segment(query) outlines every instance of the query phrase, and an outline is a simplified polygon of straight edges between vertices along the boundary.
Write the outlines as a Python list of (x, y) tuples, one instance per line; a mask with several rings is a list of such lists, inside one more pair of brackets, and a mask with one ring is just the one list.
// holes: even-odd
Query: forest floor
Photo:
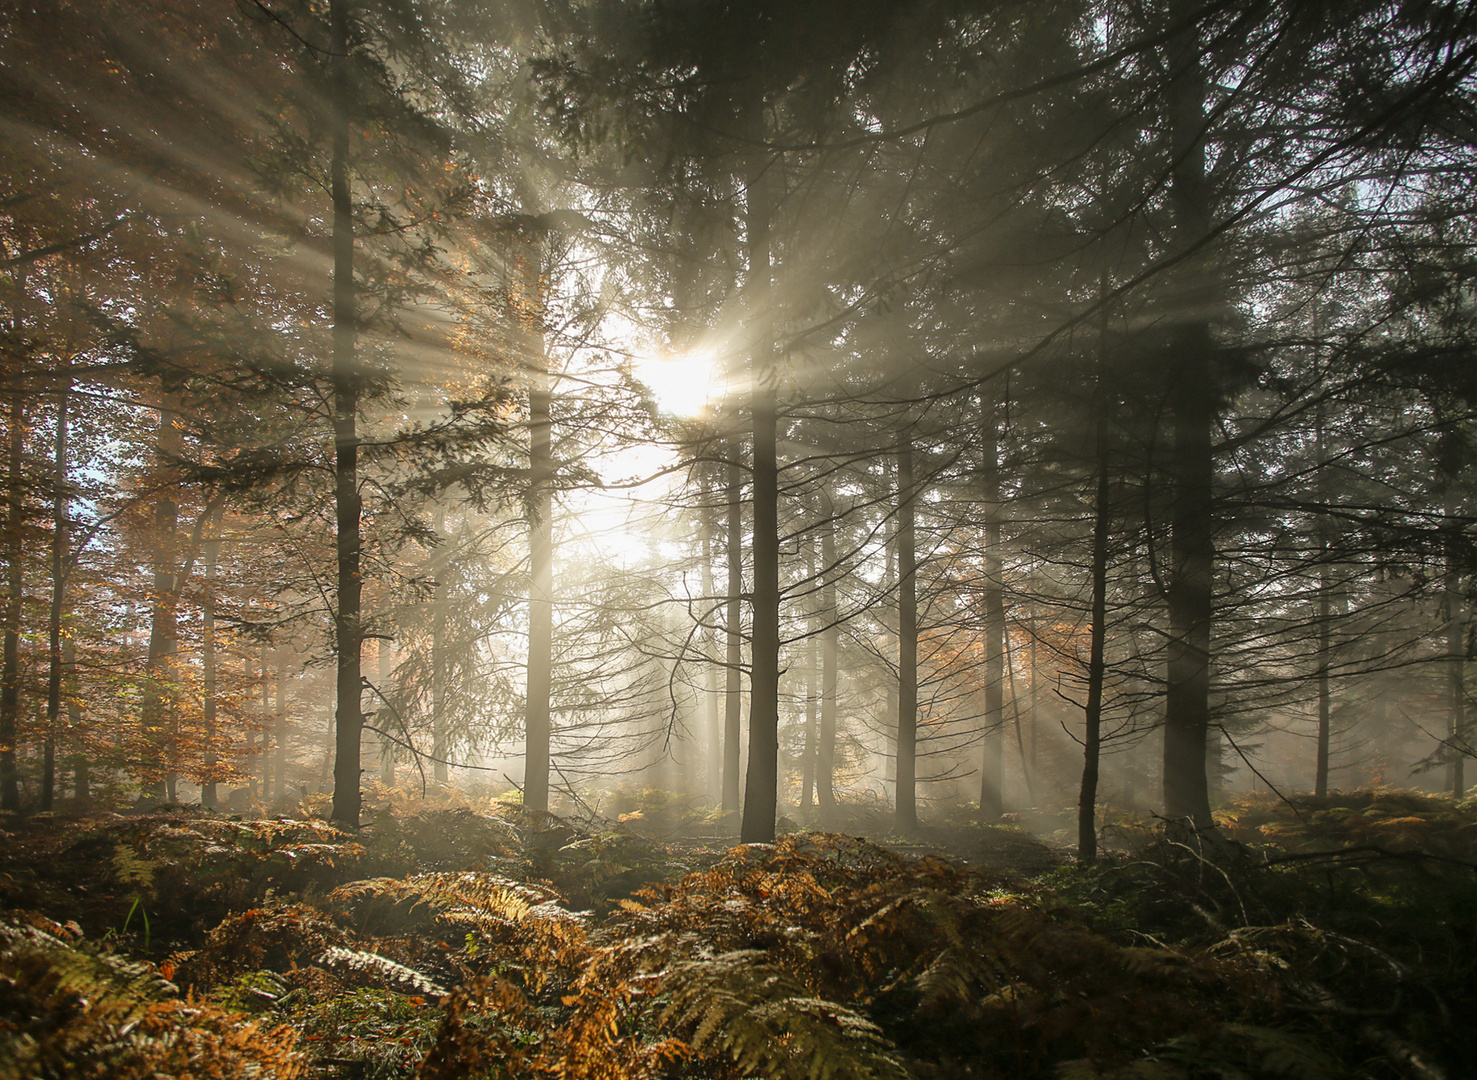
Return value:
[(352, 835), (310, 818), (237, 819), (190, 808), (0, 819), (0, 1078), (325, 1077), (640, 1077), (1115, 1078), (1119, 1080), (1453, 1078), (1471, 1075), (1466, 1021), (1477, 1009), (1477, 804), (1384, 789), (1281, 802), (1249, 800), (1227, 809), (1215, 838), (1168, 834), (1137, 822), (1114, 826), (1116, 851), (1088, 868), (1018, 828), (937, 821), (908, 839), (794, 831), (772, 845), (736, 846), (725, 838), (662, 838), (641, 814), (606, 824), (526, 820), (515, 805), (386, 804)]

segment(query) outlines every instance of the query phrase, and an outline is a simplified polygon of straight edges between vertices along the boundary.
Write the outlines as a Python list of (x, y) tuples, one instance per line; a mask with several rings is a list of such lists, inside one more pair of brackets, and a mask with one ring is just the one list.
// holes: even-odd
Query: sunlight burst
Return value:
[(705, 412), (713, 396), (721, 392), (714, 384), (716, 369), (713, 357), (705, 351), (661, 357), (644, 357), (635, 362), (634, 376), (650, 391), (661, 411), (681, 417), (698, 417)]

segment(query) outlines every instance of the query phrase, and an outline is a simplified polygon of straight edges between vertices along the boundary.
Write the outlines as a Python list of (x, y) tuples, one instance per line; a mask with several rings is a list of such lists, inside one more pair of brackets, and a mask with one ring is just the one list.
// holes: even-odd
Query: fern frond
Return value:
[(665, 976), (662, 987), (669, 1000), (658, 1016), (658, 1023), (681, 1035), (697, 1053), (727, 1053), (742, 1071), (780, 1080), (829, 1080), (843, 1077), (902, 1078), (908, 1075), (878, 1027), (861, 1014), (841, 1004), (809, 996), (794, 978), (767, 961), (764, 952), (744, 950), (675, 965)]
[(474, 872), (417, 874), (404, 879), (378, 878), (354, 882), (336, 888), (328, 895), (331, 902), (345, 904), (383, 898), (393, 901), (413, 900), (413, 906), (427, 905), (442, 912), (462, 910), (518, 922), (537, 912), (538, 917), (559, 917), (568, 913), (557, 907), (557, 894), (494, 874)]
[(0, 923), (0, 984), (6, 988), (7, 1022), (0, 1024), (0, 1075), (52, 1080), (77, 1076), (105, 1076), (119, 1080), (149, 1080), (163, 1076), (278, 1077), (289, 1080), (301, 1073), (302, 1056), (294, 1050), (295, 1034), (288, 1028), (262, 1029), (237, 1014), (192, 999), (183, 1003), (173, 998), (174, 987), (149, 966), (70, 943), (30, 926)]
[(338, 947), (330, 947), (317, 958), (319, 963), (328, 967), (343, 967), (394, 986), (407, 987), (420, 993), (442, 996), (448, 992), (429, 977), (420, 972), (375, 953)]
[(131, 844), (118, 843), (111, 857), (111, 861), (115, 876), (120, 883), (126, 886), (131, 886), (143, 892), (152, 888), (157, 867), (157, 862), (142, 856)]

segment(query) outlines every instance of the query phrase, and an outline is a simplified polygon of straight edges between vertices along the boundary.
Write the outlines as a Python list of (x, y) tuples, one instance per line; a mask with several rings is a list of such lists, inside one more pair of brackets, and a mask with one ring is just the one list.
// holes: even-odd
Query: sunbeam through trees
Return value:
[[(36, 1010), (89, 1000), (45, 1030), (0, 1008), (0, 1050), (54, 1076), (72, 1044), (96, 1048), (94, 1075), (169, 1075), (191, 1053), (219, 1053), (221, 1075), (997, 1076), (1458, 1076), (1468, 1056), (1448, 1027), (1464, 977), (1346, 921), (1317, 922), (1309, 881), (1328, 869), (1328, 911), (1471, 898), (1471, 664), (1477, 645), (1477, 8), (1466, 0), (806, 0), (0, 0), (0, 563), (0, 822), (11, 859), (98, 845), (129, 917), (98, 925), (55, 891), (1, 883), (0, 974)], [(1093, 979), (1126, 972), (1147, 1018), (1076, 1032), (1025, 955), (1037, 947), (1107, 1013)], [(275, 891), (295, 949), (233, 968), (223, 934)], [(354, 1049), (352, 993), (367, 1012), (405, 1009), (401, 1057)], [(1420, 1005), (1383, 1006), (1328, 970), (1382, 958)], [(198, 1050), (123, 1051), (127, 1033), (192, 1023)], [(190, 918), (166, 917), (162, 884), (193, 859)], [(1257, 1013), (1253, 982), (1303, 1004), (1305, 1025)], [(229, 847), (257, 884), (201, 883)], [(429, 855), (417, 830), (445, 827), (478, 850)], [(1192, 985), (1210, 1020), (1200, 1036), (1170, 988)], [(678, 940), (683, 919), (714, 922), (712, 948)], [(811, 903), (856, 920), (839, 939)], [(1023, 864), (953, 868), (923, 855)]]

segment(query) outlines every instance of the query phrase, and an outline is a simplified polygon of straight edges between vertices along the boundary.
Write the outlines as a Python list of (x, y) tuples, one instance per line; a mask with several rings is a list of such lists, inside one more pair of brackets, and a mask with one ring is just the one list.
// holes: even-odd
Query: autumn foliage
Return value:
[[(1082, 870), (1066, 864), (1034, 882), (1000, 869), (903, 854), (858, 838), (807, 832), (725, 851), (667, 845), (619, 826), (548, 848), (511, 808), (498, 815), (463, 808), (384, 815), (354, 838), (316, 821), (241, 821), (194, 812), (11, 823), (0, 884), (0, 1062), (12, 1077), (482, 1076), (495, 1077), (1326, 1077), (1419, 1075), (1400, 1063), (1459, 1061), (1458, 1015), (1471, 1004), (1472, 805), (1387, 792), (1287, 806), (1245, 801), (1226, 822), (1227, 838), (1201, 846), (1151, 831), (1121, 840), (1133, 853)], [(461, 866), (446, 865), (447, 837), (466, 845)]]

